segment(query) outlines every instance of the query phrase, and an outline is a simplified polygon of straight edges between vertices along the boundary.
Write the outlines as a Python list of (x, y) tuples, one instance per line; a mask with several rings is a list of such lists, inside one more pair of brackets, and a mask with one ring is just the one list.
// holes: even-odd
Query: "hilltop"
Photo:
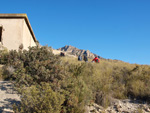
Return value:
[(90, 59), (96, 58), (95, 57), (96, 55), (99, 59), (104, 60), (110, 62), (119, 62), (126, 63), (126, 62), (116, 59), (109, 59), (103, 58), (103, 57), (91, 52), (88, 50), (86, 50), (80, 49), (70, 45), (67, 45), (58, 49), (52, 49), (54, 54), (57, 55), (58, 55), (62, 52), (65, 53), (66, 56), (74, 57), (78, 57), (80, 54), (81, 56), (85, 55)]
[(102, 57), (98, 55), (93, 53), (88, 50), (79, 49), (75, 47), (70, 45), (67, 45), (65, 46), (58, 49), (56, 49), (64, 52), (66, 52), (71, 55), (77, 56), (82, 55), (80, 56), (86, 55), (87, 57), (92, 59), (96, 56), (97, 56), (102, 59)]

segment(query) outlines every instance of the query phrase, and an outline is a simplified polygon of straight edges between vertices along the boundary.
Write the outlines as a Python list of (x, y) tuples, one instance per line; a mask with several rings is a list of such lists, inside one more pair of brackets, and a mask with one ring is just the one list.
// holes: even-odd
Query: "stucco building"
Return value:
[(22, 43), (24, 49), (28, 49), (29, 46), (36, 46), (36, 41), (37, 41), (30, 24), (28, 18), (26, 14), (0, 14), (0, 44), (5, 47), (9, 50), (18, 50), (19, 47)]

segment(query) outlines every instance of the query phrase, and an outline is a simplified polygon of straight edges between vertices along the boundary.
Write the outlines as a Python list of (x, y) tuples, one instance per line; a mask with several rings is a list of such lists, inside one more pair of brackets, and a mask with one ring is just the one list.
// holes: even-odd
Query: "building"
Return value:
[(0, 45), (4, 46), (5, 47), (9, 50), (18, 50), (20, 45), (23, 44), (23, 48), (26, 49), (28, 49), (29, 46), (36, 46), (36, 43), (37, 41), (30, 24), (28, 18), (26, 14), (0, 14)]

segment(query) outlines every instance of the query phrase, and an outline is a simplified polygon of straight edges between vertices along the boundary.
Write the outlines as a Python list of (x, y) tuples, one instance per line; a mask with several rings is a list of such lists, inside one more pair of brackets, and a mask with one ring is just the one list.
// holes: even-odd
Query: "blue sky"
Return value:
[(150, 0), (3, 0), (1, 2), (0, 13), (27, 13), (29, 20), (34, 32), (37, 39), (41, 45), (47, 45), (52, 47), (56, 49), (62, 47), (66, 45), (71, 45), (81, 49), (89, 50), (94, 53), (95, 53), (105, 58), (112, 59), (116, 59), (131, 63), (144, 64), (150, 64)]

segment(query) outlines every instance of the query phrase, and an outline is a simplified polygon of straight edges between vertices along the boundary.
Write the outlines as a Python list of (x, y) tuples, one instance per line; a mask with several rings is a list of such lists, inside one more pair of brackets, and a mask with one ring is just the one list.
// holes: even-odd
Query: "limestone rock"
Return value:
[(58, 50), (67, 52), (68, 53), (72, 55), (78, 56), (81, 55), (81, 56), (86, 55), (87, 57), (92, 59), (96, 56), (100, 57), (98, 58), (103, 58), (99, 56), (90, 52), (89, 50), (85, 50), (79, 49), (75, 47), (68, 45), (67, 45), (63, 47), (58, 49)]

